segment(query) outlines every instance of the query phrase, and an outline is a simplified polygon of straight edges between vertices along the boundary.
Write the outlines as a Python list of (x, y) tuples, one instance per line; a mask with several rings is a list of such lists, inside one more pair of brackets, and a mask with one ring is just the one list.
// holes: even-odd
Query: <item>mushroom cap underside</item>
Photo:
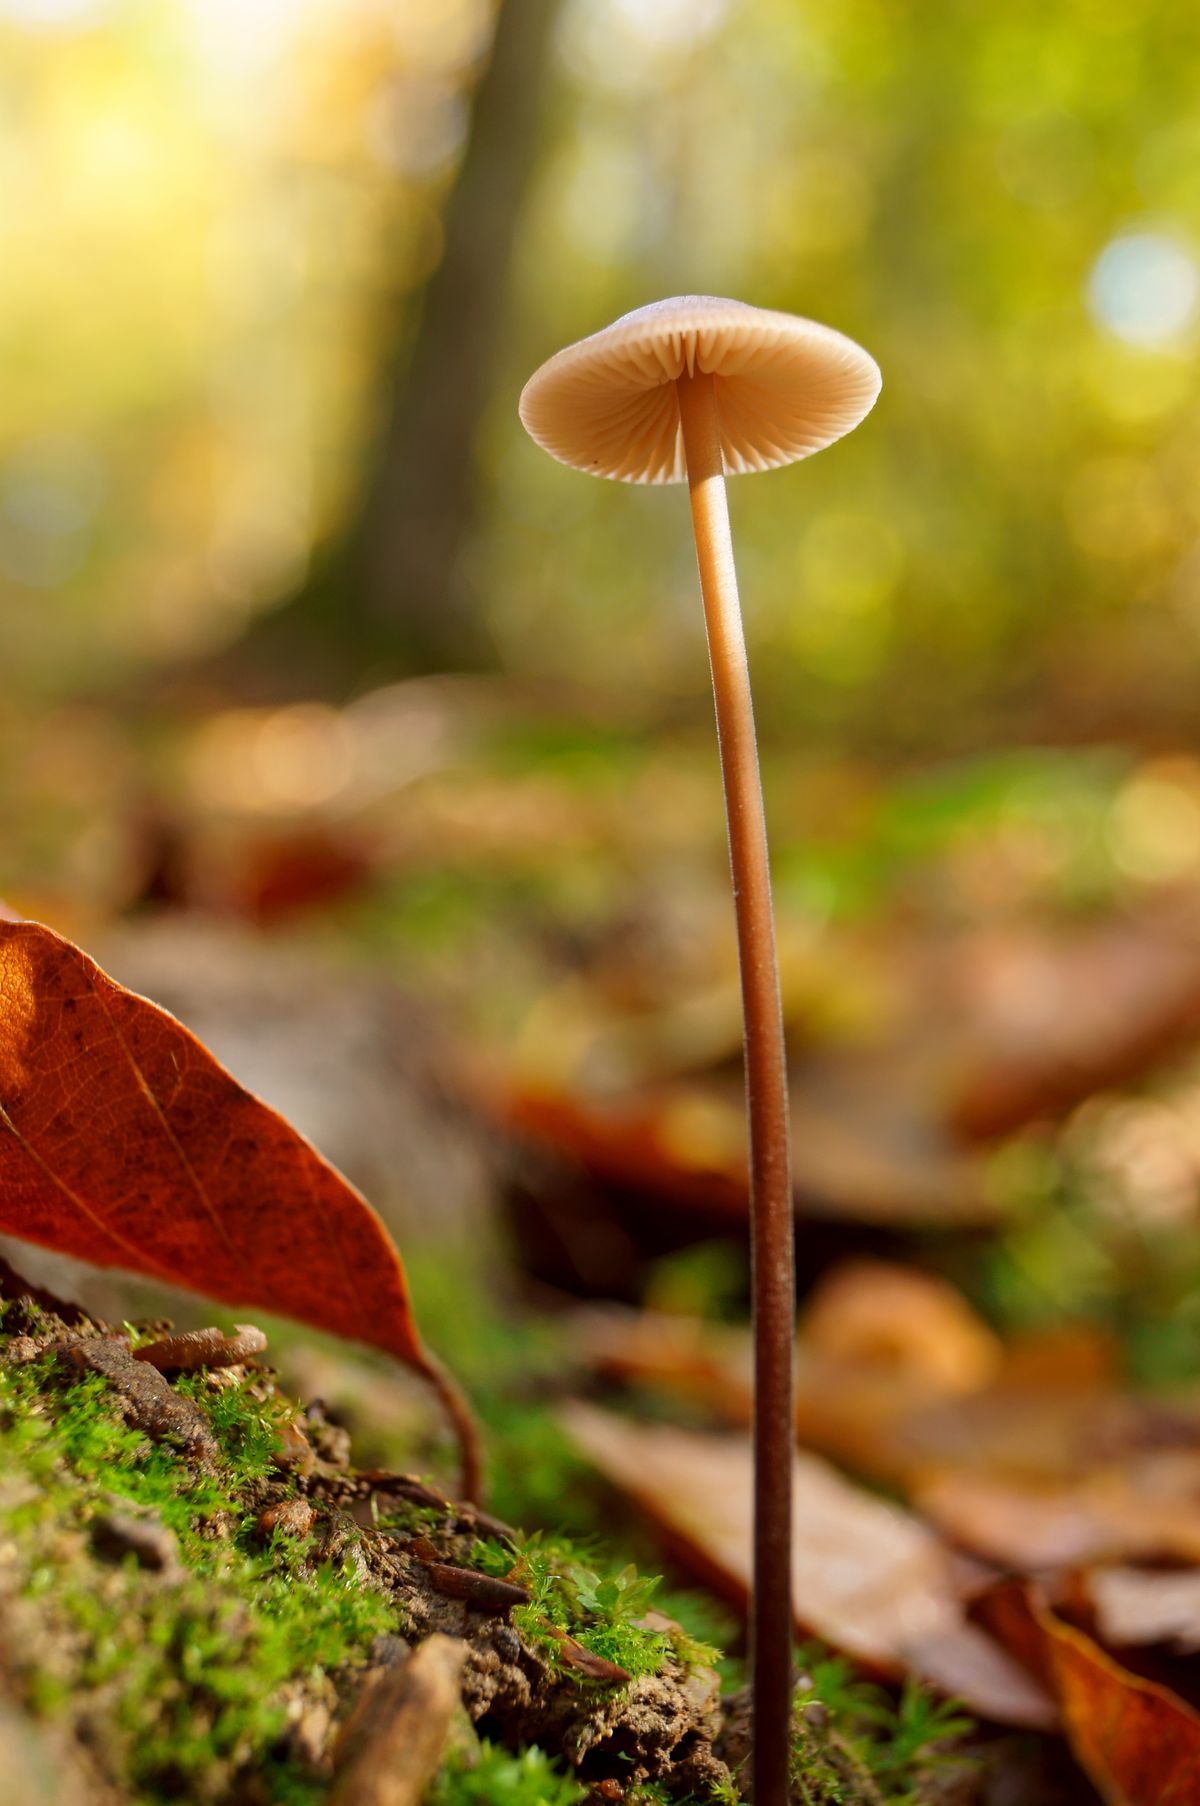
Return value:
[(804, 318), (715, 297), (685, 296), (646, 305), (554, 355), (528, 381), (519, 400), (520, 418), (533, 439), (557, 460), (596, 475), (634, 483), (673, 483), (687, 478), (675, 382), (682, 374), (711, 373), (719, 408), (725, 469), (732, 474), (770, 469), (807, 457), (849, 432), (870, 411), (883, 381), (874, 359), (855, 342), (835, 330)]

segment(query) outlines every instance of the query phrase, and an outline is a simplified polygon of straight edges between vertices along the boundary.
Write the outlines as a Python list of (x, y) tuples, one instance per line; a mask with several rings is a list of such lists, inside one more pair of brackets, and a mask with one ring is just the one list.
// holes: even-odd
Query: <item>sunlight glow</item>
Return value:
[(712, 35), (728, 10), (729, 0), (607, 0), (607, 8), (629, 32), (651, 46), (672, 49), (685, 48)]
[(0, 0), (0, 18), (30, 29), (69, 31), (93, 22), (111, 9), (111, 0)]
[(1193, 252), (1165, 232), (1155, 230), (1125, 233), (1113, 239), (1096, 260), (1089, 279), (1088, 298), (1092, 314), (1104, 327), (1129, 343), (1150, 347), (1167, 344), (1194, 322), (1200, 301), (1200, 272)]

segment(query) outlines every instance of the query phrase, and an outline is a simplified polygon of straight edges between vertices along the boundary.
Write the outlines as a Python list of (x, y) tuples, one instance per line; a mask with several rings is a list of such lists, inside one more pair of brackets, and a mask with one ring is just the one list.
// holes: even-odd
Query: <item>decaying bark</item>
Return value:
[(452, 1718), (459, 1702), (460, 1682), (467, 1647), (456, 1639), (437, 1633), (424, 1641), (404, 1663), (372, 1674), (342, 1732), (334, 1753), (336, 1779), (330, 1795), (330, 1806), (417, 1806), (438, 1768)]

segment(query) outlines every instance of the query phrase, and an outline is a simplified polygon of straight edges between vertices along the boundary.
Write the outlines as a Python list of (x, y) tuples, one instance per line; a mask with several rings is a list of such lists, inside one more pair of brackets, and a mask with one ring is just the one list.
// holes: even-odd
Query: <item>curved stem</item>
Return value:
[(458, 1448), (460, 1464), (458, 1499), (478, 1505), (483, 1503), (483, 1470), (482, 1449), (478, 1425), (465, 1395), (451, 1374), (429, 1350), (422, 1348), (419, 1369), (436, 1395), (452, 1428)]
[(751, 1642), (753, 1681), (752, 1796), (756, 1806), (786, 1806), (792, 1673), (792, 1478), (794, 1435), (793, 1379), (795, 1299), (787, 1076), (764, 810), (749, 677), (726, 500), (717, 396), (711, 375), (681, 376), (677, 385), (699, 571), (706, 621), (725, 796), (741, 971), (750, 1152), (752, 1299), (755, 1358), (754, 1427), (754, 1552)]

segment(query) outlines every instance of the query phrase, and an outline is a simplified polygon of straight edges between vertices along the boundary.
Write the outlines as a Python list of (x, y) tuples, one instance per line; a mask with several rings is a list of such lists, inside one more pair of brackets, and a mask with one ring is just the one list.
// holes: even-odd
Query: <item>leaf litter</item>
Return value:
[[(801, 1625), (871, 1668), (921, 1674), (989, 1719), (1004, 1719), (1022, 1695), (995, 1696), (996, 1679), (1018, 1674), (1047, 1714), (1057, 1712), (1078, 1762), (1112, 1806), (1165, 1806), (1200, 1797), (1200, 1721), (1191, 1703), (1192, 1679), (1178, 1659), (1200, 1642), (1197, 1566), (1200, 1558), (1200, 1403), (1134, 1395), (1120, 1386), (1111, 1345), (1090, 1329), (1001, 1342), (944, 1282), (926, 1274), (859, 1261), (829, 1275), (802, 1317), (797, 1360), (799, 1438), (871, 1478), (899, 1486), (912, 1512), (862, 1491), (808, 1451), (798, 1455), (794, 1583)], [(685, 1561), (745, 1595), (750, 1543), (750, 1450), (743, 1439), (634, 1422), (578, 1406), (571, 1429), (612, 1482), (636, 1498)], [(734, 1424), (748, 1420), (749, 1353), (744, 1331), (685, 1319), (590, 1306), (575, 1317), (577, 1343), (607, 1376), (652, 1389), (660, 1403), (672, 1393)], [(997, 1568), (1029, 1578), (994, 1584)], [(1154, 1672), (1138, 1672), (1157, 1645)]]
[[(844, 1480), (830, 1465), (811, 1455), (797, 1455), (794, 1467), (795, 1522), (792, 1575), (798, 1634), (818, 1637), (885, 1677), (916, 1673), (991, 1721), (1047, 1729), (1056, 1721), (1052, 1702), (1001, 1648), (967, 1621), (946, 1549), (914, 1516)], [(566, 1411), (565, 1426), (611, 1481), (630, 1494), (667, 1535), (713, 1582), (744, 1604), (749, 1591), (752, 1513), (751, 1445), (742, 1437), (712, 1436), (662, 1425), (639, 1425), (579, 1403)]]
[[(894, 1270), (890, 1288), (827, 1295), (826, 1336), (811, 1314), (801, 1357), (801, 1436), (856, 1471), (896, 1488), (960, 1542), (1019, 1569), (1054, 1575), (1085, 1567), (1080, 1580), (1097, 1582), (1096, 1630), (1105, 1636), (1101, 1576), (1128, 1575), (1125, 1599), (1172, 1570), (1096, 1567), (1096, 1560), (1194, 1559), (1189, 1524), (1193, 1422), (1187, 1405), (1166, 1410), (1120, 1393), (1104, 1338), (1081, 1338), (1082, 1361), (1069, 1336), (1004, 1343), (942, 1296), (943, 1316)], [(980, 1224), (997, 1220), (986, 1155), (989, 1139), (1037, 1117), (1061, 1115), (1077, 1101), (1161, 1058), (1194, 1033), (1193, 955), (1183, 896), (1174, 912), (1137, 912), (1088, 936), (962, 936), (932, 994), (921, 979), (914, 994), (932, 1025), (927, 1059), (912, 1011), (891, 1014), (871, 1048), (803, 1044), (796, 1110), (815, 1152), (804, 1194), (856, 1220)], [(644, 1117), (657, 1165), (633, 1167), (637, 1183), (692, 1210), (705, 1186), (732, 1222), (744, 1207), (738, 1163), (736, 1087), (724, 1078), (674, 1078), (668, 1061), (661, 1071), (665, 1110), (652, 1098)], [(736, 1422), (744, 1406), (744, 1368), (734, 1333), (721, 1349), (698, 1333), (690, 1357), (673, 1348), (674, 1383)], [(602, 1100), (594, 1141), (605, 1180), (628, 1178), (608, 1096)], [(919, 978), (932, 969), (923, 954), (904, 952), (889, 931), (883, 963)], [(1136, 1780), (1106, 1775), (1092, 1756), (1085, 1763), (1108, 1798), (1139, 1800)], [(1038, 1010), (1052, 991), (1060, 998), (1065, 1037), (1047, 1040)], [(959, 1604), (981, 1580), (977, 1569), (950, 1561)], [(958, 1040), (947, 1040), (930, 998), (958, 1009)], [(570, 1113), (590, 1106), (583, 1091), (549, 1092)], [(645, 1108), (645, 1088), (617, 1102), (616, 1117)], [(1106, 1003), (1106, 971), (1116, 962), (1116, 1006)], [(663, 1343), (685, 1327), (645, 1325)], [(722, 1033), (710, 1023), (706, 1043), (721, 1058)], [(624, 1378), (633, 1376), (645, 1349), (634, 1345)], [(854, 1338), (857, 1308), (873, 1353)], [(649, 1359), (640, 1377), (664, 1380)]]

